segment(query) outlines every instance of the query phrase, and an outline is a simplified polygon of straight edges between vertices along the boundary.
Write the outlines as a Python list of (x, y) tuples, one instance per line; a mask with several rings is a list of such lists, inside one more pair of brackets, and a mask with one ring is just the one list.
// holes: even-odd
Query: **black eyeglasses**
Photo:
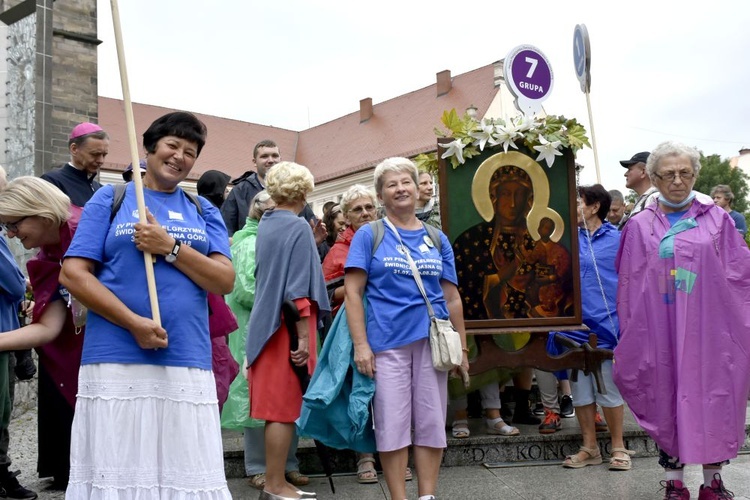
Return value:
[(7, 232), (12, 232), (17, 233), (18, 231), (18, 225), (23, 221), (29, 217), (30, 216), (25, 216), (13, 222), (10, 222), (0, 223), (0, 226)]
[(695, 177), (695, 173), (691, 172), (683, 171), (678, 172), (669, 172), (661, 175), (657, 173), (654, 173), (655, 176), (660, 179), (666, 181), (673, 182), (678, 175), (683, 182), (687, 182)]
[(365, 211), (370, 212), (370, 213), (375, 211), (376, 207), (375, 206), (371, 204), (366, 204), (368, 205), (361, 206), (357, 206), (350, 209), (348, 211), (358, 215), (364, 212)]

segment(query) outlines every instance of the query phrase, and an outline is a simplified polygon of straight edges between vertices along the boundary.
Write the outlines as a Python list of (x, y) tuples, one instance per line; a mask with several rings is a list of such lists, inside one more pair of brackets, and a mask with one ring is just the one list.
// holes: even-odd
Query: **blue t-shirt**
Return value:
[[(89, 310), (83, 348), (82, 364), (105, 363), (147, 364), (211, 369), (211, 349), (208, 326), (207, 293), (173, 265), (166, 262), (163, 256), (157, 255), (154, 265), (154, 271), (162, 325), (168, 333), (168, 347), (164, 349), (141, 349), (129, 331), (110, 322), (95, 312)], [(128, 185), (125, 197), (114, 219), (109, 223), (112, 208), (113, 188), (107, 187), (100, 189), (85, 206), (74, 238), (65, 256), (86, 258), (97, 262), (95, 273), (100, 282), (110, 290), (132, 311), (144, 317), (152, 317), (145, 271), (143, 253), (136, 248), (133, 238), (138, 217), (137, 205), (133, 185)], [(190, 199), (179, 189), (172, 194), (143, 189), (146, 206), (171, 236), (205, 255), (219, 253), (231, 258), (227, 233), (219, 211), (209, 201), (199, 197), (202, 208), (202, 216)]]
[(687, 210), (684, 210), (676, 212), (668, 213), (665, 214), (670, 224), (670, 226), (674, 226), (687, 212)]
[[(425, 302), (415, 281), (407, 259), (397, 248), (399, 244), (397, 238), (386, 224), (383, 240), (372, 256), (373, 233), (369, 225), (364, 225), (354, 235), (345, 265), (346, 269), (357, 268), (365, 270), (369, 276), (365, 291), (369, 308), (367, 316), (367, 339), (374, 353), (403, 346), (429, 336), (429, 316)], [(431, 303), (437, 318), (447, 319), (449, 314), (440, 281), (445, 280), (457, 285), (454, 257), (452, 247), (446, 236), (441, 232), (441, 251), (437, 250), (425, 229), (414, 230), (397, 229), (404, 244), (408, 249), (420, 273), (426, 293)]]

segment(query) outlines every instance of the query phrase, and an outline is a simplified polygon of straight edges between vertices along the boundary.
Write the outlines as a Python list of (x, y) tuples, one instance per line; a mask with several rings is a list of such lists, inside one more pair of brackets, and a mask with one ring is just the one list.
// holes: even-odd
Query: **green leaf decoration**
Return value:
[[(584, 147), (591, 147), (585, 127), (574, 119), (568, 119), (561, 115), (549, 115), (543, 118), (536, 118), (531, 128), (521, 131), (515, 140), (521, 142), (530, 149), (540, 145), (540, 136), (550, 143), (559, 143), (558, 151), (564, 148), (570, 148), (574, 154)], [(447, 130), (440, 130), (437, 126), (434, 130), (437, 137), (449, 137), (462, 142), (465, 146), (461, 152), (461, 161), (456, 154), (452, 154), (448, 157), (454, 169), (459, 167), (467, 158), (471, 158), (481, 153), (473, 144), (474, 139), (470, 134), (481, 132), (481, 123), (467, 113), (460, 117), (454, 108), (449, 111), (444, 111), (440, 120)], [(494, 126), (499, 134), (497, 127), (516, 126), (520, 129), (525, 129), (529, 124), (530, 119), (521, 125), (522, 117), (518, 116), (509, 118), (508, 123), (501, 119), (484, 119), (485, 128)], [(430, 171), (437, 171), (437, 154), (432, 155), (420, 155), (414, 160), (420, 162), (424, 169)], [(502, 146), (498, 144), (486, 148), (502, 150)]]

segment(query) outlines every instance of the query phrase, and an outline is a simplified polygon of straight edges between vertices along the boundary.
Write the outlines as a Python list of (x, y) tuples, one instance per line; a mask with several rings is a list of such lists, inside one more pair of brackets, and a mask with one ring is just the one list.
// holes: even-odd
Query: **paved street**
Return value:
[[(442, 468), (437, 497), (442, 500), (491, 500), (506, 499), (577, 500), (581, 499), (594, 500), (661, 499), (664, 495), (658, 490), (662, 474), (654, 457), (633, 459), (633, 470), (626, 472), (608, 471), (604, 465), (575, 470), (564, 469), (557, 464), (529, 465), (490, 469), (480, 466)], [(36, 411), (32, 410), (13, 420), (10, 425), (12, 468), (23, 471), (20, 479), (23, 484), (39, 492), (42, 500), (63, 499), (63, 492), (43, 491), (49, 480), (37, 480), (34, 474), (36, 462)], [(359, 485), (353, 475), (335, 477), (337, 495), (332, 495), (325, 478), (315, 478), (307, 489), (316, 491), (320, 500), (382, 500), (388, 498), (382, 478), (379, 484)], [(750, 500), (750, 456), (744, 454), (723, 470), (726, 483), (738, 499)], [(244, 479), (231, 479), (229, 485), (235, 499), (256, 500), (259, 492), (247, 486)], [(700, 469), (694, 466), (687, 469), (686, 480), (691, 490), (692, 498), (697, 498), (702, 476)], [(407, 491), (410, 499), (418, 499), (415, 480), (409, 486)]]

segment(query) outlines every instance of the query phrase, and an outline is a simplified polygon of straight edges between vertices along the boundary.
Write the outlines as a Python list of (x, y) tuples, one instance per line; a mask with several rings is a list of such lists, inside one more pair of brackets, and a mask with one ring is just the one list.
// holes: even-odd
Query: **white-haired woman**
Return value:
[(659, 463), (665, 470), (665, 498), (690, 498), (683, 480), (683, 466), (690, 463), (703, 465), (703, 484), (700, 488), (700, 498), (731, 498), (720, 476), (722, 465), (736, 456), (745, 439), (745, 418), (750, 377), (750, 337), (746, 334), (750, 320), (750, 251), (726, 211), (715, 205), (711, 199), (692, 190), (701, 167), (699, 151), (678, 143), (666, 142), (659, 145), (649, 156), (645, 169), (659, 192), (658, 201), (648, 205), (625, 225), (616, 261), (618, 275), (617, 307), (622, 335), (614, 353), (614, 380), (637, 421), (655, 441), (660, 450)]
[[(265, 420), (266, 468), (266, 483), (260, 499), (312, 498), (315, 494), (300, 491), (285, 478), (285, 465), (290, 444), (295, 432), (294, 422), (299, 417), (302, 401), (304, 376), (294, 369), (292, 365), (311, 375), (316, 364), (316, 333), (320, 317), (328, 313), (330, 309), (318, 253), (310, 226), (297, 215), (306, 207), (306, 198), (314, 186), (312, 174), (303, 166), (290, 162), (281, 162), (268, 172), (266, 179), (266, 189), (277, 206), (274, 210), (265, 213), (258, 227), (256, 250), (256, 299), (249, 320), (246, 350), (247, 355), (251, 418)], [(293, 333), (289, 331), (281, 306), (288, 301), (293, 301), (300, 314)], [(296, 334), (294, 341), (297, 345), (294, 350), (290, 334)]]
[(10, 182), (0, 196), (0, 221), (9, 237), (18, 239), (26, 249), (40, 248), (39, 253), (27, 263), (27, 268), (36, 299), (31, 324), (0, 335), (0, 350), (4, 351), (36, 347), (39, 355), (38, 398), (39, 417), (38, 430), (38, 472), (40, 477), (54, 477), (53, 489), (65, 489), (68, 482), (71, 432), (78, 384), (78, 377), (83, 341), (82, 328), (76, 328), (73, 318), (69, 292), (59, 282), (62, 259), (71, 242), (81, 214), (81, 208), (72, 205), (69, 198), (52, 184), (35, 177), (19, 177)]
[[(417, 193), (417, 168), (406, 158), (389, 158), (376, 167), (374, 178), (378, 198), (385, 208), (387, 227), (383, 238), (373, 255), (373, 231), (365, 225), (354, 235), (346, 263), (345, 298), (347, 317), (354, 345), (354, 359), (359, 372), (375, 378), (376, 388), (373, 401), (376, 442), (391, 498), (400, 500), (406, 498), (404, 475), (408, 458), (408, 447), (413, 444), (420, 500), (434, 498), (443, 449), (446, 445), (445, 418), (447, 399), (447, 374), (433, 369), (429, 341), (429, 319), (426, 305), (404, 256), (407, 251), (417, 264), (428, 297), (438, 317), (451, 320), (462, 336), (462, 346), (466, 346), (461, 301), (458, 291), (452, 247), (443, 233), (439, 251), (415, 213)], [(370, 311), (365, 322), (363, 297), (368, 299)], [(462, 369), (468, 370), (468, 360), (464, 351)]]

